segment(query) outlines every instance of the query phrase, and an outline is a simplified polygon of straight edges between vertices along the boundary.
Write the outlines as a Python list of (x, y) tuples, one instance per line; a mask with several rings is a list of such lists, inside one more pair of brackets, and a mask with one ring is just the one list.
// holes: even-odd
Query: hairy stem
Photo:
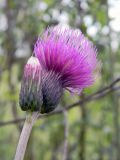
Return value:
[(27, 115), (23, 128), (19, 139), (18, 145), (16, 151), (15, 157), (14, 160), (23, 160), (24, 158), (25, 153), (29, 137), (32, 130), (32, 128), (35, 122), (39, 115), (39, 114), (38, 112), (35, 112), (31, 113), (31, 115)]

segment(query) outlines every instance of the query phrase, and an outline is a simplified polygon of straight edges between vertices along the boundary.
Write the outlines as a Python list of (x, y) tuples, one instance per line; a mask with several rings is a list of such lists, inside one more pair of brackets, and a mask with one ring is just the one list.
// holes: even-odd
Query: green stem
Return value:
[(25, 153), (26, 149), (30, 134), (32, 130), (32, 128), (39, 115), (39, 113), (37, 112), (33, 112), (32, 114), (27, 116), (22, 130), (19, 140), (18, 145), (16, 151), (15, 157), (14, 160), (23, 160), (24, 158)]

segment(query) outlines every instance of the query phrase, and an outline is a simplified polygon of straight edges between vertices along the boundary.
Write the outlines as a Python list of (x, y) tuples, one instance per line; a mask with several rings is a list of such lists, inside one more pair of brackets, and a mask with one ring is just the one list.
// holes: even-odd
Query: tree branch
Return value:
[[(116, 85), (118, 84), (119, 81), (120, 83), (120, 78), (118, 78), (109, 85), (105, 87), (102, 89), (101, 89), (94, 93), (89, 95), (90, 96), (87, 96), (83, 99), (77, 102), (72, 104), (65, 107), (67, 111), (68, 110), (69, 110), (82, 104), (86, 103), (90, 101), (99, 99), (105, 96), (106, 96), (112, 92), (116, 92), (114, 91), (120, 90), (120, 85)], [(3, 122), (5, 121), (1, 122), (0, 123), (0, 127), (9, 125), (19, 123), (24, 121), (26, 119), (24, 118), (20, 118), (18, 119), (17, 119), (9, 121)], [(54, 115), (63, 113), (64, 112), (64, 108), (60, 108), (62, 109), (59, 109), (55, 111), (48, 114), (39, 115), (38, 119), (39, 118), (43, 118), (45, 117)]]

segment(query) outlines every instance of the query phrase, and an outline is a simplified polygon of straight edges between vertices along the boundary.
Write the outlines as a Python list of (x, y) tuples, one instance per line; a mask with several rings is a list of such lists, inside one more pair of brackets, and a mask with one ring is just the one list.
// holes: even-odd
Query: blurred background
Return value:
[[(27, 60), (31, 55), (33, 51), (33, 46), (38, 36), (48, 26), (60, 24), (64, 26), (68, 25), (74, 28), (79, 28), (96, 46), (98, 50), (98, 56), (101, 62), (101, 69), (96, 82), (92, 87), (85, 89), (81, 96), (77, 96), (71, 95), (67, 92), (65, 92), (58, 107), (58, 109), (75, 103), (82, 99), (85, 103), (79, 103), (69, 110), (63, 112), (39, 119), (35, 125), (29, 141), (29, 143), (25, 160), (120, 160), (120, 89), (119, 85), (120, 71), (120, 0), (25, 0), (0, 0), (0, 160), (12, 160), (14, 156), (17, 143), (23, 124), (23, 119), (25, 116), (25, 112), (21, 111), (18, 100), (19, 98), (20, 83), (22, 78), (23, 68)], [(84, 98), (91, 95), (106, 86), (108, 86), (108, 91), (102, 90), (93, 100), (90, 96), (89, 102)], [(109, 86), (109, 85), (117, 79), (116, 83)]]

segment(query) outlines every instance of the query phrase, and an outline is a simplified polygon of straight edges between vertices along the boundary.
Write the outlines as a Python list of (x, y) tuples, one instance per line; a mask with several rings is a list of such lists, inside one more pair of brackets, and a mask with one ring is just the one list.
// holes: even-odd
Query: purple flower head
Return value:
[(60, 99), (63, 92), (63, 88), (64, 88), (72, 92), (79, 92), (83, 89), (93, 84), (95, 75), (94, 73), (96, 69), (98, 61), (97, 60), (97, 55), (96, 50), (93, 46), (91, 42), (78, 30), (67, 29), (63, 30), (59, 27), (50, 27), (52, 28), (48, 28), (45, 32), (44, 31), (41, 37), (39, 37), (34, 47), (34, 51), (35, 55), (39, 60), (40, 63), (42, 67), (42, 88), (43, 102), (42, 109), (41, 109), (43, 113), (52, 111), (56, 107), (59, 102)]
[(54, 27), (52, 28), (48, 28), (37, 41), (35, 45), (34, 50), (35, 55), (39, 60), (45, 73), (52, 73), (56, 76), (60, 83), (62, 87), (63, 88), (67, 89), (73, 92), (78, 90), (78, 92), (87, 87), (93, 84), (95, 76), (94, 72), (95, 72), (98, 63), (96, 50), (92, 43), (78, 30), (68, 29), (63, 30), (59, 27)]
[(78, 30), (67, 29), (63, 29), (59, 27), (54, 27), (52, 28), (48, 28), (37, 41), (34, 47), (34, 52), (36, 57), (30, 57), (26, 65), (25, 65), (23, 78), (21, 86), (20, 97), (20, 105), (22, 110), (38, 111), (42, 113), (47, 113), (53, 111), (56, 107), (62, 95), (64, 88), (72, 92), (79, 92), (83, 89), (93, 84), (95, 77), (95, 73), (98, 63), (96, 50), (93, 46), (91, 42)]

